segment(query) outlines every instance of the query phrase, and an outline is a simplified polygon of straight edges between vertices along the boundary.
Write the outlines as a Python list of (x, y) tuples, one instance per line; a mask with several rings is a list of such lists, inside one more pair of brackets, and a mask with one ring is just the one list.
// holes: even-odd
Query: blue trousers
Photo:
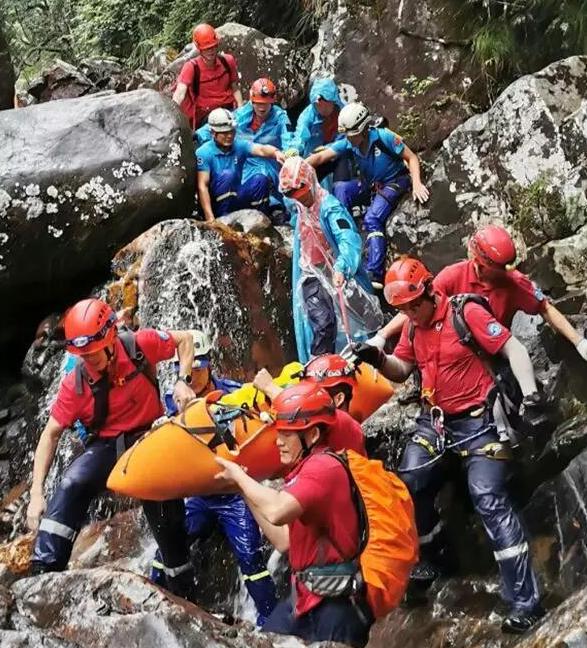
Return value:
[(353, 206), (368, 206), (363, 222), (364, 229), (367, 233), (367, 261), (366, 268), (376, 279), (383, 280), (386, 258), (386, 245), (385, 225), (388, 218), (398, 205), (402, 196), (411, 188), (411, 178), (407, 175), (402, 175), (397, 177), (390, 183), (382, 187), (373, 193), (371, 188), (358, 179), (335, 183), (333, 193), (350, 212)]
[[(185, 500), (185, 528), (191, 540), (208, 536), (215, 526), (219, 524), (237, 560), (247, 588), (256, 605), (258, 616), (257, 625), (263, 625), (277, 603), (275, 586), (266, 566), (262, 552), (262, 539), (259, 528), (252, 514), (241, 496), (232, 494), (200, 497), (190, 497)], [(155, 566), (150, 577), (155, 582), (161, 583), (162, 573)], [(158, 557), (154, 560), (156, 566)]]
[(311, 348), (311, 353), (315, 356), (327, 353), (334, 353), (337, 333), (337, 321), (332, 298), (316, 277), (311, 276), (302, 283), (302, 294), (306, 309), (309, 323), (313, 333)]
[[(528, 543), (519, 517), (513, 509), (506, 486), (509, 468), (507, 461), (494, 459), (483, 455), (474, 455), (463, 458), (471, 500), (475, 510), (480, 516), (494, 553), (502, 579), (502, 597), (515, 609), (521, 611), (532, 611), (539, 603), (539, 593), (534, 573), (531, 566)], [(417, 430), (405, 449), (399, 470), (399, 475), (408, 487), (414, 501), (422, 556), (426, 555), (443, 527), (434, 505), (435, 498), (443, 482), (443, 459), (429, 463), (436, 455), (430, 450), (437, 447), (438, 435), (431, 426), (429, 415), (420, 415), (417, 421)], [(457, 443), (454, 452), (473, 451), (499, 440), (491, 412), (487, 411), (479, 417), (464, 416), (445, 421), (446, 445)]]
[[(48, 571), (63, 571), (68, 563), (75, 538), (86, 518), (91, 500), (105, 490), (108, 477), (117, 460), (116, 439), (97, 439), (68, 468), (55, 492), (49, 501), (36, 538), (32, 560), (36, 567)], [(187, 537), (183, 524), (185, 513), (182, 499), (165, 502), (143, 502), (143, 508), (165, 564), (173, 578), (190, 570)], [(181, 592), (171, 587), (172, 591)]]
[(262, 174), (256, 174), (252, 176), (245, 182), (241, 184), (233, 172), (226, 172), (214, 177), (210, 184), (210, 192), (212, 200), (214, 213), (218, 218), (237, 210), (249, 208), (256, 209), (269, 214), (269, 201), (272, 185), (270, 178)]
[(370, 628), (374, 620), (365, 602), (356, 604), (346, 597), (324, 599), (318, 606), (300, 617), (294, 617), (291, 599), (287, 599), (279, 603), (263, 627), (263, 632), (270, 632), (297, 636), (307, 642), (329, 641), (338, 642), (359, 648), (365, 646), (368, 641)]

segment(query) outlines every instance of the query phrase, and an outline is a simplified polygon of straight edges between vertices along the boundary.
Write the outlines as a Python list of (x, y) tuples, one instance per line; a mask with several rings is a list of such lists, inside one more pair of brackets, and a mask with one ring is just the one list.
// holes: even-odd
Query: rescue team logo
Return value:
[(375, 147), (374, 148), (374, 156), (377, 157), (381, 155), (381, 151), (377, 146)]
[(170, 335), (165, 331), (159, 330), (157, 330), (157, 333), (160, 338), (161, 339), (165, 341), (166, 341), (170, 339)]
[(199, 166), (203, 165), (203, 158), (199, 157), (197, 157), (197, 165)]
[(487, 330), (488, 334), (492, 337), (496, 337), (500, 335), (502, 331), (502, 328), (500, 324), (496, 322), (490, 322), (487, 326)]
[(539, 301), (544, 301), (545, 297), (545, 296), (541, 288), (539, 288), (536, 284), (532, 284), (534, 285), (534, 295), (536, 300)]

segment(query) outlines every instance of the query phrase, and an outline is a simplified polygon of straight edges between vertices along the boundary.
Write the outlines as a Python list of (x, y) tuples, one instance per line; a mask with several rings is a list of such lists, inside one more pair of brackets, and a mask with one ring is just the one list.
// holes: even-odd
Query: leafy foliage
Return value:
[(251, 0), (245, 3), (228, 0), (127, 0), (0, 0), (0, 13), (5, 19), (12, 54), (19, 68), (41, 66), (51, 58), (59, 57), (74, 64), (85, 56), (115, 56), (128, 60), (131, 65), (142, 64), (156, 48), (163, 45), (181, 49), (191, 38), (191, 32), (195, 24), (205, 21), (217, 26), (230, 21), (252, 26), (269, 35), (289, 37), (296, 35), (305, 42), (310, 41), (314, 24), (310, 19), (304, 27), (304, 18), (313, 13), (315, 6), (305, 6), (305, 2), (315, 3), (320, 0)]
[(475, 60), (480, 64), (487, 81), (498, 88), (516, 76), (537, 70), (551, 62), (570, 55), (587, 53), (587, 0), (436, 0), (443, 5), (449, 3), (452, 7), (452, 17), (459, 36), (469, 43)]

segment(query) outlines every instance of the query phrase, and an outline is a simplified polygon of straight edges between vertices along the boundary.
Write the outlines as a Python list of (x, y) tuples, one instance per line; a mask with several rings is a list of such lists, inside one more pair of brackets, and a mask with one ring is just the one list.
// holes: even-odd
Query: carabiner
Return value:
[(441, 407), (435, 405), (430, 408), (430, 417), (431, 425), (437, 435), (437, 447), (439, 455), (443, 455), (445, 448), (445, 441), (444, 418), (444, 413)]

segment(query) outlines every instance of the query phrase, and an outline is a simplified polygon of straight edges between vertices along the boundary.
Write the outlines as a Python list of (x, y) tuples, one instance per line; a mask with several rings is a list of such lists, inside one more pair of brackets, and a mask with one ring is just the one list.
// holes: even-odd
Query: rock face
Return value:
[(269, 637), (256, 634), (249, 628), (230, 628), (195, 606), (175, 597), (166, 597), (162, 590), (135, 574), (110, 568), (92, 570), (75, 570), (22, 580), (13, 585), (14, 606), (10, 611), (10, 631), (0, 631), (0, 643), (13, 638), (15, 632), (25, 635), (42, 632), (45, 638), (59, 643), (33, 644), (29, 645), (89, 646), (105, 648), (117, 645), (154, 646), (163, 645), (169, 648), (201, 648), (230, 646), (237, 648), (269, 648), (274, 645)]
[[(285, 39), (269, 37), (257, 30), (237, 23), (227, 23), (217, 30), (222, 39), (221, 49), (235, 56), (241, 77), (241, 87), (244, 100), (248, 100), (248, 93), (251, 83), (259, 77), (269, 76), (277, 86), (280, 103), (284, 108), (291, 108), (300, 103), (305, 94), (311, 63), (311, 59), (305, 51), (297, 49), (294, 45)], [(190, 43), (185, 49), (181, 56), (166, 67), (159, 80), (159, 88), (168, 94), (184, 63), (198, 53)]]
[(81, 61), (79, 68), (60, 60), (56, 60), (54, 64), (43, 70), (41, 74), (30, 82), (26, 90), (33, 99), (33, 103), (40, 103), (60, 99), (70, 99), (97, 93), (110, 94), (129, 91), (141, 88), (154, 88), (157, 80), (157, 75), (145, 70), (128, 71), (117, 59), (101, 58), (89, 58)]
[(10, 109), (14, 107), (14, 89), (15, 77), (7, 42), (1, 28), (0, 30), (0, 110)]
[(328, 13), (320, 29), (318, 42), (314, 49), (313, 75), (332, 75), (342, 87), (344, 97), (348, 100), (362, 99), (372, 110), (388, 117), (391, 129), (401, 134), (413, 149), (434, 148), (467, 116), (468, 107), (461, 98), (466, 95), (476, 75), (467, 62), (468, 54), (463, 45), (451, 39), (450, 20), (443, 14), (447, 11), (431, 1), (418, 2), (414, 0), (385, 0), (371, 5), (350, 0), (336, 0), (334, 9)]
[[(110, 288), (113, 298), (123, 299), (128, 282), (138, 281), (138, 320), (141, 326), (162, 326), (172, 328), (202, 328), (212, 336), (217, 370), (234, 379), (251, 378), (257, 367), (266, 366), (276, 369), (294, 357), (294, 341), (290, 318), (289, 256), (253, 236), (241, 235), (218, 223), (210, 225), (188, 221), (169, 221), (156, 226), (119, 253), (114, 261), (115, 270), (121, 277), (121, 281)], [(118, 302), (118, 306), (133, 304), (131, 303)]]
[[(155, 92), (145, 90), (112, 97), (93, 97), (47, 104), (3, 113), (0, 117), (0, 134), (3, 144), (0, 155), (0, 296), (11, 304), (2, 328), (1, 343), (15, 339), (22, 327), (23, 311), (40, 314), (37, 321), (64, 301), (81, 296), (98, 277), (106, 275), (106, 261), (120, 247), (156, 222), (166, 218), (188, 216), (192, 210), (194, 198), (194, 165), (190, 135), (180, 115), (170, 102)], [(32, 336), (32, 332), (22, 330), (21, 334)]]
[(538, 73), (523, 77), (509, 86), (486, 113), (471, 118), (447, 137), (436, 160), (430, 181), (431, 198), (427, 208), (416, 208), (412, 201), (405, 201), (389, 223), (388, 235), (392, 235), (399, 251), (413, 251), (423, 254), (433, 270), (455, 261), (455, 251), (462, 248), (463, 240), (477, 224), (491, 221), (504, 222), (520, 233), (530, 247), (526, 266), (544, 289), (557, 297), (573, 286), (584, 292), (586, 266), (582, 259), (587, 248), (585, 193), (587, 186), (587, 57), (572, 57), (550, 65)]

